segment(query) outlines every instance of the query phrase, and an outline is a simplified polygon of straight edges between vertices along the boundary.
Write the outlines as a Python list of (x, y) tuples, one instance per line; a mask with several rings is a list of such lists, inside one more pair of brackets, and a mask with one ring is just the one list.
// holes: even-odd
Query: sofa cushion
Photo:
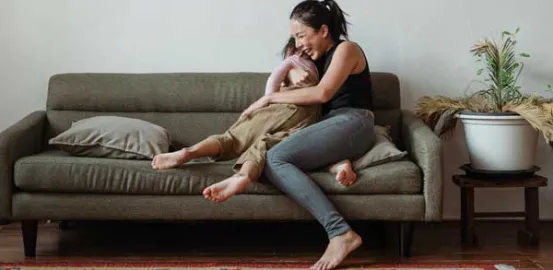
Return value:
[[(163, 127), (168, 131), (172, 149), (177, 149), (193, 145), (211, 135), (224, 133), (239, 117), (241, 113), (170, 113), (156, 112), (146, 113), (132, 112), (128, 113), (122, 112), (98, 112), (76, 111), (53, 111), (47, 111), (48, 126), (46, 130), (46, 137), (49, 138), (55, 137), (71, 127), (71, 123), (84, 119), (99, 116), (115, 116), (139, 119)], [(52, 146), (52, 150), (57, 149)]]
[(143, 120), (125, 117), (113, 116), (97, 116), (80, 120), (72, 123), (71, 127), (55, 137), (49, 140), (49, 144), (58, 146), (62, 150), (72, 155), (77, 156), (128, 159), (153, 159), (155, 155), (168, 152), (171, 141), (167, 130), (162, 127)]
[[(198, 161), (187, 164), (175, 169), (159, 171), (151, 169), (151, 161), (96, 158), (86, 157), (73, 157), (61, 151), (48, 151), (39, 154), (22, 158), (17, 161), (14, 168), (14, 180), (17, 187), (25, 191), (88, 193), (145, 194), (154, 195), (158, 194), (179, 195), (200, 195), (203, 189), (232, 175), (232, 161), (211, 163), (206, 161)], [(338, 183), (332, 174), (325, 172), (314, 172), (309, 175), (329, 194), (411, 194), (420, 193), (421, 187), (421, 176), (418, 167), (410, 161), (402, 160), (371, 167), (358, 171), (359, 181), (351, 187), (347, 188)], [(254, 194), (280, 194), (278, 190), (265, 179), (261, 178), (246, 189), (243, 193)]]
[(408, 154), (406, 151), (402, 151), (398, 150), (396, 146), (392, 141), (389, 130), (390, 130), (390, 127), (381, 127), (383, 126), (375, 126), (376, 139), (375, 143), (372, 148), (359, 158), (352, 161), (353, 168), (357, 171), (368, 167), (373, 166), (402, 159)]

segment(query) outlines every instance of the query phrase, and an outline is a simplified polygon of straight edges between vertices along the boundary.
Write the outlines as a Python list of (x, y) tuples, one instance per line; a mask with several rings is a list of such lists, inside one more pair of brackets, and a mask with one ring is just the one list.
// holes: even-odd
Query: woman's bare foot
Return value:
[(247, 175), (240, 174), (236, 174), (220, 182), (212, 185), (204, 189), (203, 194), (206, 199), (219, 203), (224, 201), (246, 188), (248, 184), (252, 181)]
[(335, 164), (334, 165), (330, 167), (330, 172), (335, 173), (336, 173), (336, 180), (345, 186), (350, 186), (355, 183), (357, 179), (357, 175), (356, 174), (353, 170), (350, 160), (346, 160)]
[(155, 156), (152, 161), (151, 165), (153, 169), (158, 169), (160, 170), (172, 168), (184, 163), (188, 162), (191, 158), (190, 153), (186, 148), (181, 149), (181, 150), (169, 153), (160, 154)]
[(349, 231), (341, 235), (335, 237), (331, 239), (329, 244), (324, 254), (310, 269), (321, 270), (333, 269), (337, 267), (350, 253), (356, 249), (362, 244), (362, 240), (360, 236), (352, 230)]

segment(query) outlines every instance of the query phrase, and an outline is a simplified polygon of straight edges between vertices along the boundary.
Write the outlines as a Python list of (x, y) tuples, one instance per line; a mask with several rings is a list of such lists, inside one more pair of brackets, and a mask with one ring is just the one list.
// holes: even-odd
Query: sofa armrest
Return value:
[(423, 177), (423, 192), (425, 200), (425, 221), (438, 221), (442, 219), (442, 187), (443, 183), (442, 162), (442, 144), (440, 138), (412, 112), (406, 110), (402, 110), (402, 135), (403, 143), (411, 158), (421, 169)]
[(0, 133), (0, 219), (10, 219), (11, 215), (11, 207), (13, 183), (13, 170), (15, 161), (22, 157), (37, 153), (42, 150), (43, 145), (44, 127), (46, 116), (45, 111), (35, 111)]

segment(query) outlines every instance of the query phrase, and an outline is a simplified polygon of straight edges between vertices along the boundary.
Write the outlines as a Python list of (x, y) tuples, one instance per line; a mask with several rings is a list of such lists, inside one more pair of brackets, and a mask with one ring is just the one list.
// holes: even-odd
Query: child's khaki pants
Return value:
[(239, 171), (241, 165), (248, 161), (252, 161), (257, 169), (256, 179), (260, 176), (264, 169), (267, 150), (288, 136), (293, 132), (316, 122), (320, 113), (320, 105), (313, 105), (303, 106), (288, 104), (272, 104), (254, 111), (248, 118), (240, 117), (224, 134), (218, 135), (213, 135), (209, 137), (216, 140), (219, 144), (221, 151), (219, 156), (210, 159), (214, 161), (221, 160), (229, 160), (239, 157), (233, 168), (235, 172)]

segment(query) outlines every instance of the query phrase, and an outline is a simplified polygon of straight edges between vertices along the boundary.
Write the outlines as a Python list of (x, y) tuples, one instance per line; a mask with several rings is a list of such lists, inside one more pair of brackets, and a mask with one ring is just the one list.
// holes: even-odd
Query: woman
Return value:
[[(264, 96), (250, 106), (245, 112), (246, 114), (272, 103), (288, 103), (300, 105), (323, 104), (323, 116), (321, 121), (294, 133), (268, 151), (264, 173), (272, 183), (306, 209), (322, 224), (330, 239), (328, 247), (320, 260), (313, 265), (311, 269), (331, 269), (337, 267), (348, 254), (360, 246), (362, 242), (361, 237), (355, 233), (321, 190), (305, 173), (345, 159), (356, 159), (371, 148), (375, 141), (374, 118), (372, 111), (372, 91), (368, 63), (360, 47), (352, 42), (342, 40), (348, 38), (346, 21), (343, 12), (333, 0), (318, 1), (307, 0), (298, 4), (290, 14), (290, 33), (295, 39), (296, 47), (314, 60), (322, 76), (318, 85), (287, 92), (279, 92)], [(295, 84), (308, 78), (308, 73), (298, 70), (290, 75), (291, 82)]]
[[(317, 104), (303, 106), (279, 103), (256, 110), (254, 114), (241, 117), (223, 134), (212, 135), (194, 145), (173, 152), (156, 155), (153, 159), (151, 165), (153, 169), (167, 169), (175, 167), (201, 157), (208, 157), (213, 161), (229, 160), (238, 158), (233, 167), (234, 175), (222, 181), (205, 188), (202, 192), (205, 198), (218, 203), (226, 200), (245, 189), (252, 182), (258, 179), (261, 174), (266, 163), (266, 153), (271, 147), (291, 134), (317, 121), (321, 106)], [(290, 91), (300, 88), (316, 85), (319, 81), (318, 70), (314, 62), (296, 48), (295, 41), (292, 37), (284, 48), (284, 60), (270, 75), (266, 83), (265, 94), (282, 91)], [(329, 166), (329, 171), (336, 174), (336, 179), (342, 184), (346, 186), (354, 182), (356, 175), (349, 160), (346, 160)], [(300, 68), (310, 73), (310, 84), (292, 85), (285, 81), (289, 71), (295, 68)]]

